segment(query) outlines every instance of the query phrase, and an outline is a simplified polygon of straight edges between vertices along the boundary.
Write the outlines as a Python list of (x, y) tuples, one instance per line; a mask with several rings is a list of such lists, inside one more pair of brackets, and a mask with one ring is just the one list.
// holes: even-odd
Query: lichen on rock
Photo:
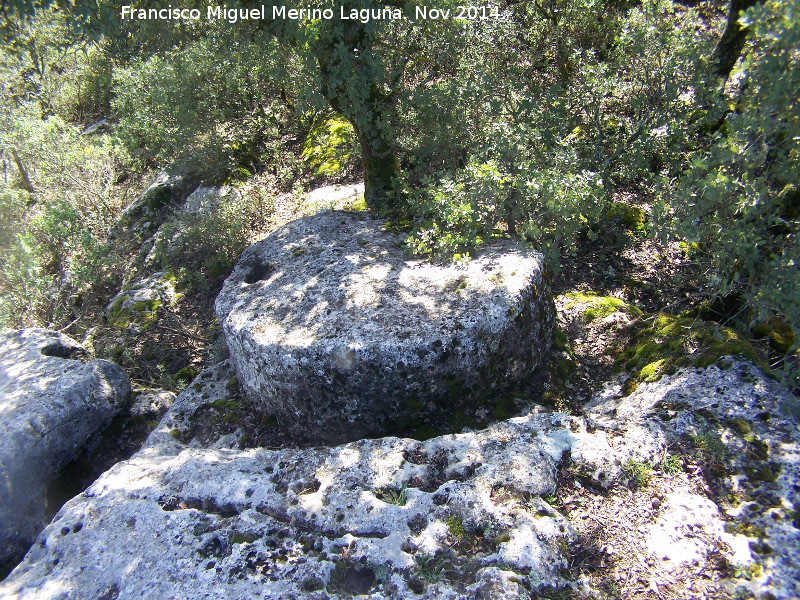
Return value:
[(124, 406), (130, 396), (130, 383), (123, 370), (111, 362), (100, 360), (83, 361), (87, 354), (82, 346), (67, 336), (43, 329), (28, 329), (0, 334), (0, 482), (0, 574), (20, 559), (46, 523), (46, 488), (63, 467), (76, 457), (91, 437), (104, 427)]
[[(591, 548), (607, 547), (607, 556), (619, 556), (623, 543), (636, 548), (648, 578), (657, 560), (659, 582), (677, 581), (684, 569), (713, 571), (720, 597), (732, 597), (737, 587), (783, 599), (798, 597), (796, 549), (800, 536), (792, 503), (798, 478), (797, 423), (790, 395), (747, 363), (678, 372), (621, 397), (617, 383), (598, 393), (583, 417), (543, 412), (517, 417), (477, 432), (443, 436), (423, 442), (391, 437), (318, 448), (240, 449), (243, 432), (217, 419), (220, 436), (198, 425), (214, 410), (219, 417), (240, 406), (231, 396), (232, 365), (227, 361), (202, 372), (179, 397), (138, 454), (112, 468), (82, 494), (65, 505), (17, 570), (0, 587), (2, 597), (49, 599), (68, 587), (76, 600), (102, 597), (112, 589), (118, 598), (284, 597), (451, 598), (525, 598), (599, 592), (575, 570)], [(687, 469), (698, 460), (712, 489), (702, 492), (689, 485), (690, 473), (666, 475), (666, 451), (681, 456)], [(625, 464), (651, 465), (650, 485), (664, 491), (651, 502), (646, 488), (631, 495)], [(590, 498), (592, 508), (620, 526), (594, 530), (593, 539), (582, 531), (587, 520), (579, 508)], [(770, 480), (741, 476), (760, 464), (777, 465)], [(727, 425), (761, 410), (747, 432)], [(645, 495), (647, 505), (630, 507), (628, 499)], [(710, 474), (717, 460), (725, 464), (717, 476)], [(728, 493), (742, 497), (731, 504), (724, 500)]]
[(167, 272), (158, 272), (137, 282), (124, 286), (122, 290), (115, 295), (106, 308), (106, 314), (109, 325), (113, 328), (123, 330), (132, 326), (137, 328), (146, 329), (153, 325), (157, 320), (157, 312), (160, 306), (164, 305), (168, 307), (176, 300), (175, 277)]
[(403, 425), (468, 406), (481, 407), (499, 389), (516, 385), (536, 370), (551, 342), (554, 310), (542, 256), (508, 241), (492, 244), (466, 264), (437, 265), (403, 255), (401, 236), (384, 229), (382, 220), (367, 214), (329, 212), (293, 222), (246, 250), (216, 301), (216, 310), (235, 366), (247, 396), (301, 439), (333, 443), (399, 431)]

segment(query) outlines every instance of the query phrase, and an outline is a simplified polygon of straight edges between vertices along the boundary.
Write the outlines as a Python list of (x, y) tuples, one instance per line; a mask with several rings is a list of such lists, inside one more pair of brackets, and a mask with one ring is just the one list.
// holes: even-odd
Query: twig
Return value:
[(156, 324), (155, 327), (159, 329), (171, 332), (185, 337), (192, 340), (202, 343), (207, 343), (209, 340), (206, 338), (199, 337), (187, 332), (171, 328), (160, 324)]
[(63, 332), (76, 323), (77, 323), (81, 318), (80, 314), (79, 316), (74, 319), (74, 320), (64, 327), (60, 329), (57, 330), (57, 334)]

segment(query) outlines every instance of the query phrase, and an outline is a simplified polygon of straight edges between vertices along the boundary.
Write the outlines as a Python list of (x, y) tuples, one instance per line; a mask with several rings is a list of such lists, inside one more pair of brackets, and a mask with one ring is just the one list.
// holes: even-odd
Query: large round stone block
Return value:
[(216, 300), (216, 309), (238, 376), (247, 395), (260, 409), (273, 415), (301, 440), (331, 443), (390, 433), (429, 417), (489, 403), (495, 394), (520, 382), (541, 364), (542, 356), (550, 344), (555, 311), (541, 255), (507, 240), (484, 247), (474, 259), (462, 264), (437, 265), (403, 254), (403, 236), (386, 230), (384, 221), (368, 214), (328, 212), (292, 222), (247, 249)]

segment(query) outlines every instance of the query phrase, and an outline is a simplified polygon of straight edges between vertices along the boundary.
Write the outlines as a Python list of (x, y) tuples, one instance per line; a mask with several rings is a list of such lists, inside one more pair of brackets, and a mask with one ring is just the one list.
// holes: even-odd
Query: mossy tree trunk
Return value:
[(744, 47), (749, 29), (742, 26), (739, 21), (739, 13), (759, 4), (762, 0), (731, 0), (726, 28), (715, 49), (712, 58), (712, 62), (716, 73), (723, 81), (727, 80)]
[[(329, 21), (314, 50), (322, 80), (321, 92), (333, 109), (342, 114), (354, 127), (361, 148), (365, 187), (365, 201), (370, 208), (380, 210), (392, 208), (390, 194), (393, 180), (398, 174), (398, 163), (392, 127), (396, 122), (396, 97), (390, 85), (386, 86), (386, 74), (383, 64), (371, 53), (372, 38), (361, 23), (345, 23), (338, 21)], [(342, 47), (347, 48), (347, 52), (342, 52)]]
[(393, 107), (390, 102), (384, 102), (377, 98), (364, 107), (365, 118), (350, 119), (356, 131), (361, 148), (364, 172), (365, 200), (369, 207), (376, 210), (392, 209), (390, 194), (394, 179), (398, 174), (398, 162), (395, 149), (382, 124), (391, 119), (393, 112)]

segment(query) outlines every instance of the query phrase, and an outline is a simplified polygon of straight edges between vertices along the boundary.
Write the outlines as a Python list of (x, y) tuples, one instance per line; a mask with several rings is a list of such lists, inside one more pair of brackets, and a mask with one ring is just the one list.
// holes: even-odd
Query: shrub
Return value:
[[(800, 325), (800, 194), (796, 191), (800, 177), (800, 101), (796, 93), (800, 86), (800, 60), (796, 50), (800, 41), (800, 4), (797, 0), (785, 1), (770, 0), (749, 10), (743, 21), (750, 26), (751, 41), (743, 60), (733, 74), (739, 94), (734, 103), (728, 96), (718, 96), (716, 109), (727, 114), (705, 148), (691, 154), (689, 167), (677, 180), (665, 182), (660, 202), (655, 206), (655, 215), (664, 239), (674, 235), (697, 246), (696, 260), (703, 265), (710, 291), (722, 295), (740, 293), (756, 315), (765, 320), (771, 315), (778, 314), (796, 331)], [(798, 372), (786, 367), (782, 373), (787, 383), (798, 385)], [(796, 341), (788, 353), (797, 348)]]

